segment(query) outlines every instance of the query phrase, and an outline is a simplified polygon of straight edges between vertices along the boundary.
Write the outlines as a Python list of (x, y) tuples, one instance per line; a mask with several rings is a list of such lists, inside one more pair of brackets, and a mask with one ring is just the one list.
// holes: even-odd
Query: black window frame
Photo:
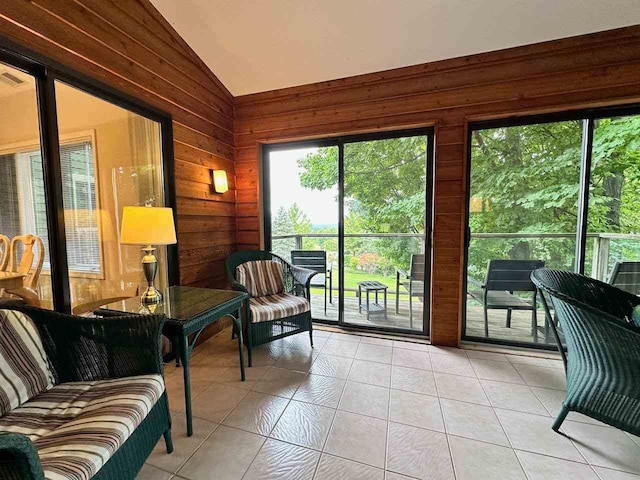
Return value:
[(583, 275), (586, 256), (587, 224), (589, 205), (589, 186), (591, 171), (591, 161), (595, 120), (613, 117), (640, 115), (640, 104), (635, 103), (603, 107), (572, 109), (556, 112), (528, 115), (517, 115), (496, 119), (471, 122), (467, 123), (466, 154), (466, 175), (464, 212), (465, 228), (463, 250), (462, 295), (461, 299), (462, 321), (461, 341), (542, 350), (558, 351), (555, 343), (541, 343), (514, 341), (496, 338), (471, 336), (466, 334), (467, 320), (468, 259), (471, 233), (469, 224), (470, 216), (471, 175), (472, 163), (472, 142), (473, 132), (479, 130), (579, 120), (583, 122), (580, 169), (580, 178), (576, 234), (576, 250), (574, 271)]
[[(49, 234), (49, 254), (51, 266), (51, 279), (54, 310), (71, 314), (71, 297), (67, 256), (63, 199), (63, 187), (60, 164), (60, 145), (58, 131), (57, 107), (55, 93), (55, 80), (156, 122), (160, 125), (163, 177), (164, 205), (173, 209), (174, 221), (177, 225), (174, 148), (173, 141), (173, 120), (170, 114), (116, 89), (87, 75), (78, 72), (44, 55), (35, 52), (0, 35), (0, 61), (33, 76), (36, 83), (37, 106), (47, 211), (47, 226)], [(167, 245), (167, 272), (169, 285), (178, 285), (180, 277), (179, 273), (178, 250), (177, 245)]]
[[(429, 338), (430, 334), (431, 303), (432, 243), (434, 212), (435, 130), (433, 126), (395, 130), (304, 140), (260, 144), (260, 204), (262, 208), (262, 238), (264, 249), (270, 252), (272, 244), (270, 178), (269, 155), (273, 152), (312, 147), (338, 147), (338, 248), (340, 273), (339, 278), (339, 304), (337, 321), (313, 318), (314, 322), (337, 326), (350, 330), (369, 330), (379, 332), (417, 336)], [(421, 331), (388, 327), (363, 325), (344, 322), (344, 152), (344, 144), (406, 137), (425, 136), (427, 140), (426, 158), (425, 215), (425, 266), (423, 319), (423, 326)]]

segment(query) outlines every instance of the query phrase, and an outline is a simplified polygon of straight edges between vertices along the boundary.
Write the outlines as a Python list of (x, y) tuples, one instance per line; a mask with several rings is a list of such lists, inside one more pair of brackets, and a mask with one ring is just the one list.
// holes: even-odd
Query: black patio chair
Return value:
[(324, 288), (324, 312), (326, 315), (327, 307), (327, 290), (329, 293), (329, 303), (332, 304), (332, 266), (327, 264), (327, 256), (326, 251), (320, 250), (291, 250), (291, 261), (292, 265), (304, 268), (317, 272), (319, 274), (312, 278), (310, 285), (312, 287)]
[[(469, 283), (473, 284), (478, 289), (468, 291), (469, 295), (483, 305), (485, 337), (489, 337), (488, 318), (488, 310), (507, 310), (506, 327), (511, 328), (511, 315), (513, 310), (519, 310), (532, 311), (532, 335), (536, 343), (538, 334), (537, 321), (537, 290), (530, 277), (534, 270), (544, 267), (545, 262), (541, 260), (496, 260), (488, 261), (487, 271), (484, 282), (482, 283), (468, 276)], [(531, 292), (533, 296), (531, 301), (517, 296), (514, 292)]]
[(640, 262), (632, 261), (617, 261), (614, 266), (610, 275), (607, 283), (627, 292), (636, 295), (640, 295)]
[(408, 293), (409, 297), (410, 328), (412, 328), (413, 315), (412, 308), (412, 301), (413, 297), (417, 297), (422, 303), (424, 299), (424, 285), (425, 263), (425, 254), (412, 254), (409, 272), (399, 268), (396, 269), (396, 299), (395, 312), (398, 313), (399, 307), (399, 298), (401, 285)]

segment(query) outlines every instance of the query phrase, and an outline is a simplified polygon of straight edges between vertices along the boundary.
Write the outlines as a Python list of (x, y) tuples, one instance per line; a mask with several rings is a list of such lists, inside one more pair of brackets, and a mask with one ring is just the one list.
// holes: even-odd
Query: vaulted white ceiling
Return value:
[(593, 32), (640, 23), (640, 0), (150, 0), (235, 96), (345, 77)]

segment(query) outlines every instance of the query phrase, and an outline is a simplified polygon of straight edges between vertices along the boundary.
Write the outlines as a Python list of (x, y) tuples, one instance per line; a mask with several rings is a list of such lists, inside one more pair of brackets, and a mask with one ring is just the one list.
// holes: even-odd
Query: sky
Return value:
[(298, 167), (297, 160), (317, 151), (317, 148), (300, 149), (270, 152), (270, 171), (271, 203), (272, 215), (275, 215), (280, 207), (287, 209), (295, 202), (308, 217), (313, 225), (338, 225), (338, 207), (337, 200), (338, 190), (337, 185), (330, 190), (320, 191), (303, 188), (300, 184), (299, 175), (302, 169)]

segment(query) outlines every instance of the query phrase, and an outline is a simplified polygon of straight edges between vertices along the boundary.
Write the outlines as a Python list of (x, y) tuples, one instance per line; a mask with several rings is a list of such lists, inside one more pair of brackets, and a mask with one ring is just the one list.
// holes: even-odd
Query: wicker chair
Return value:
[[(126, 316), (108, 319), (76, 317), (35, 308), (14, 300), (0, 300), (0, 308), (20, 311), (29, 316), (37, 327), (56, 378), (56, 385), (69, 382), (89, 382), (145, 375), (162, 375), (163, 371), (160, 349), (160, 341), (164, 317), (156, 315), (142, 316)], [(148, 414), (126, 440), (93, 476), (91, 480), (111, 480), (134, 479), (160, 438), (164, 435), (168, 453), (173, 451), (170, 431), (171, 421), (166, 390), (151, 408)], [(37, 451), (38, 441), (34, 442), (24, 434), (0, 431), (0, 478), (4, 480), (44, 480), (43, 466)], [(100, 438), (100, 432), (95, 431), (95, 437)]]
[[(251, 294), (247, 286), (238, 281), (238, 267), (250, 262), (269, 261), (275, 262), (282, 268), (283, 280), (283, 288), (281, 293), (304, 297), (307, 303), (306, 311), (294, 315), (274, 318), (266, 321), (256, 321), (251, 311), (260, 307), (261, 300), (253, 297), (245, 304), (244, 329), (244, 337), (248, 352), (248, 366), (252, 367), (252, 348), (278, 339), (305, 331), (309, 332), (310, 341), (313, 348), (312, 323), (310, 305), (310, 283), (312, 278), (317, 272), (292, 265), (278, 255), (266, 251), (249, 250), (232, 253), (227, 259), (225, 263), (227, 274), (232, 283), (233, 289)], [(260, 299), (269, 299), (266, 295)]]
[[(566, 339), (568, 355), (560, 343), (555, 323), (549, 321), (565, 364), (567, 383), (566, 398), (552, 428), (557, 432), (570, 411), (578, 412), (605, 423), (640, 436), (640, 329), (630, 322), (634, 307), (640, 304), (640, 298), (603, 282), (570, 272), (540, 268), (532, 273), (531, 278), (540, 291), (549, 295)], [(546, 298), (541, 294), (542, 302), (549, 320), (552, 316)]]

